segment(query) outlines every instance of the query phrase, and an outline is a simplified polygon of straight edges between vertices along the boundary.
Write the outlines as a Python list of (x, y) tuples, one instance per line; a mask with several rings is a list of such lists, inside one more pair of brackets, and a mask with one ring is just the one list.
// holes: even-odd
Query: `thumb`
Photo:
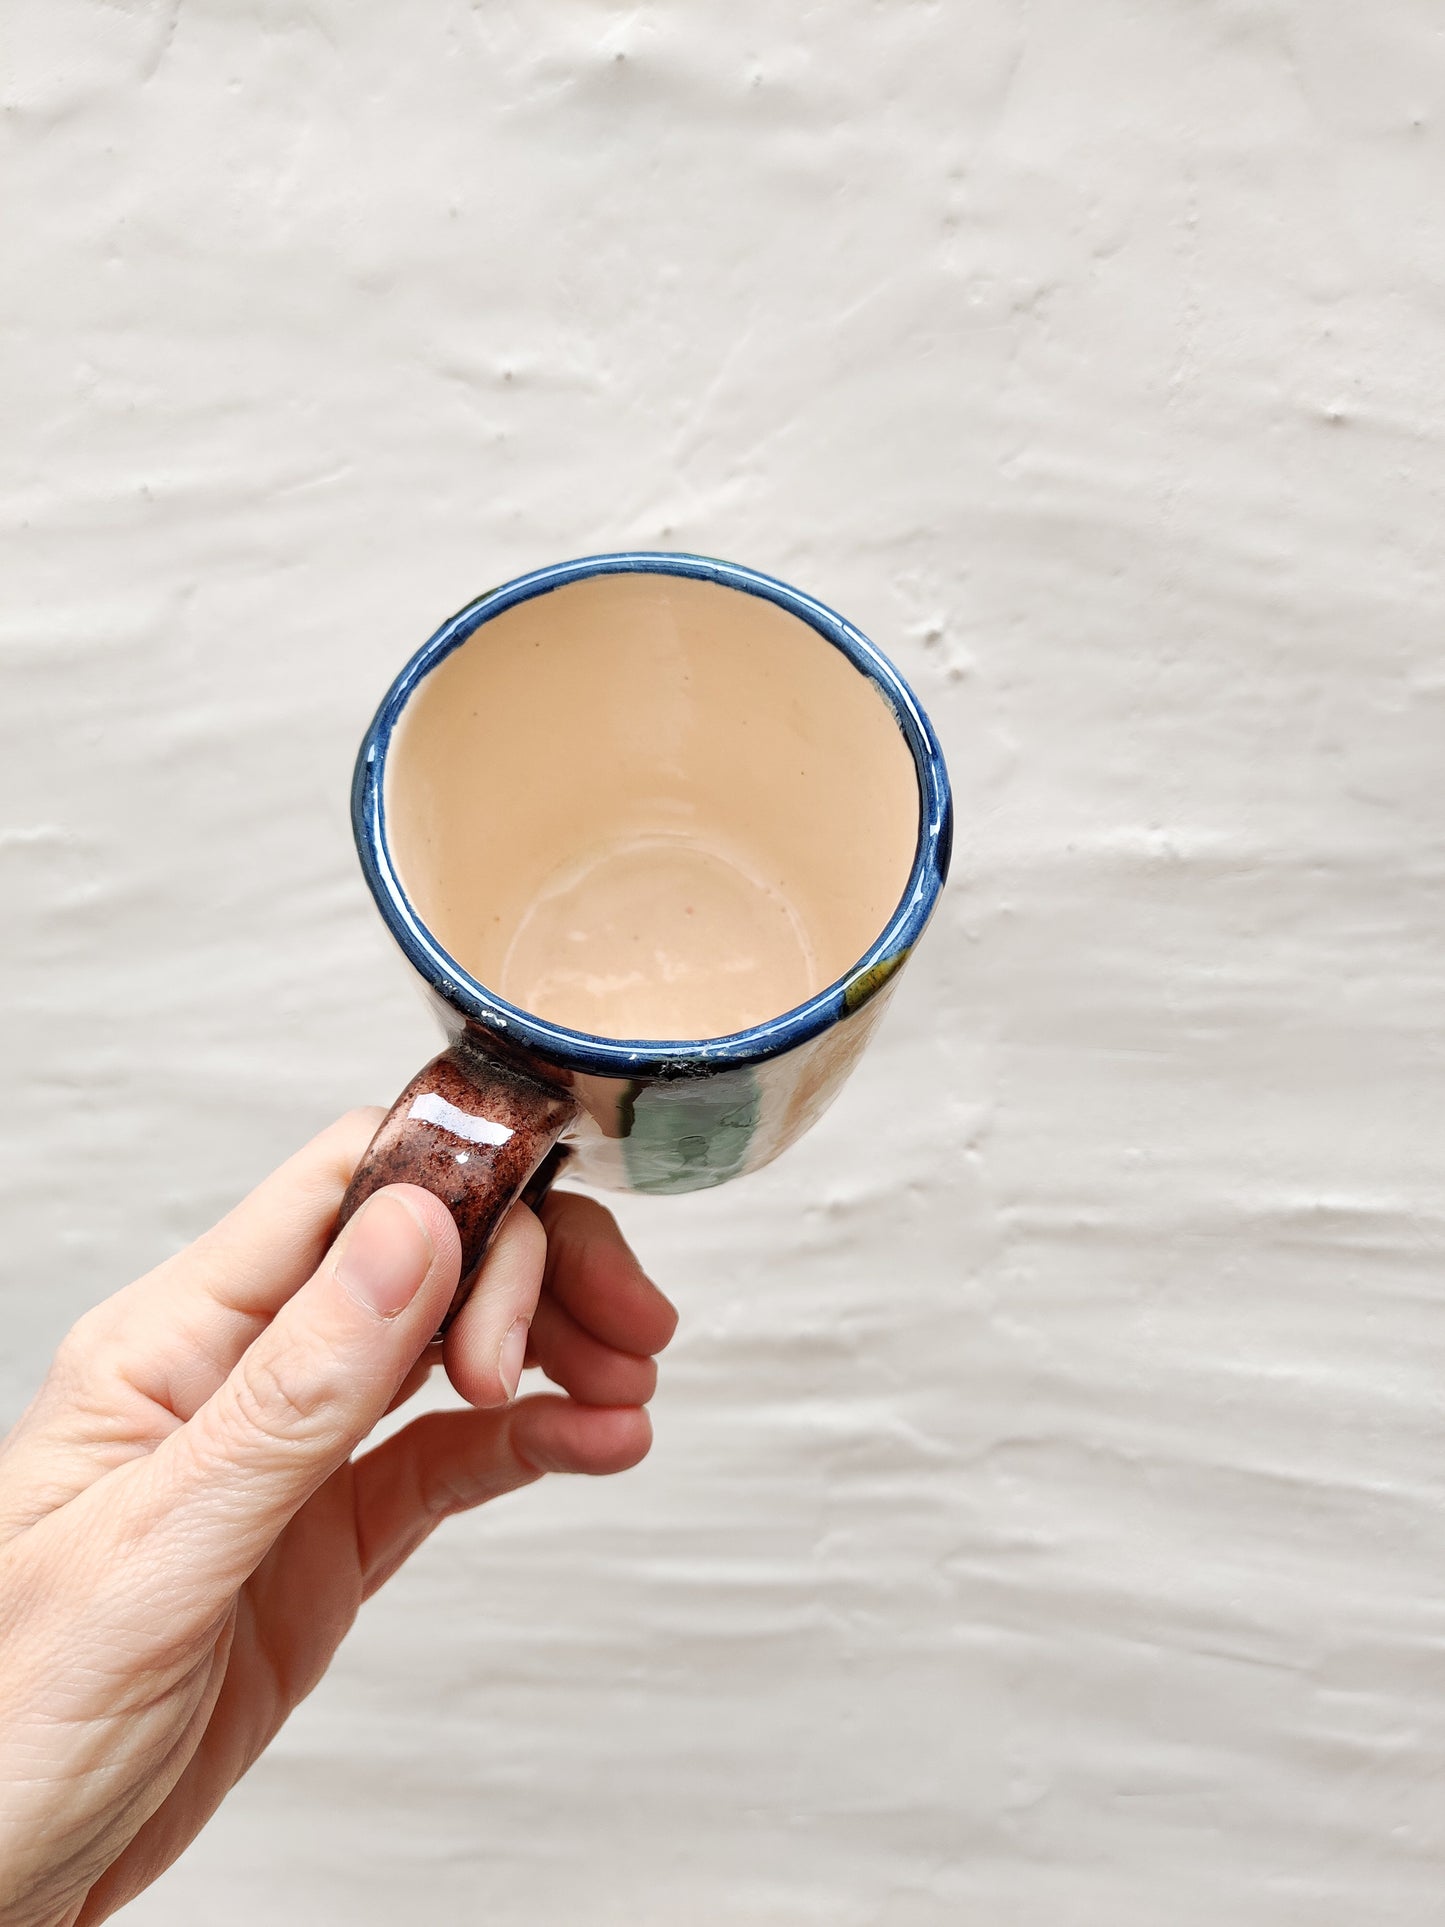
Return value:
[(206, 1403), (150, 1456), (151, 1500), (183, 1534), (192, 1571), (229, 1590), (249, 1574), (296, 1511), (352, 1453), (381, 1417), (446, 1313), (458, 1281), (461, 1247), (454, 1223), (442, 1202), (415, 1185), (395, 1185), (375, 1192), (352, 1219), (311, 1279), (285, 1304)]

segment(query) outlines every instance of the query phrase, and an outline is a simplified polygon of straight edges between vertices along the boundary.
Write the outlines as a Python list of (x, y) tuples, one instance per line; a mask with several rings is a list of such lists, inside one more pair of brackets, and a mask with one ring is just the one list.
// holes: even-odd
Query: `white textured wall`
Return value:
[(437, 621), (481, 587), (543, 560), (624, 543), (702, 548), (776, 570), (842, 607), (894, 652), (935, 713), (955, 767), (961, 830), (955, 885), (871, 1061), (813, 1140), (769, 1173), (707, 1198), (625, 1204), (623, 1221), (684, 1314), (647, 1467), (609, 1486), (550, 1484), (446, 1529), (367, 1612), (334, 1672), (190, 1855), (129, 1917), (142, 1927), (494, 1922), (500, 1927), (1124, 1927), (1439, 1922), (1445, 1885), (1445, 224), (1445, 42), (1437, 0), (978, 0), (978, 4), (417, 0), (5, 0), (0, 19), (0, 354), (5, 1410), (14, 1411), (71, 1316), (182, 1240), (340, 1107), (392, 1096), (432, 1037), (381, 937), (350, 851), (344, 797), (353, 746), (383, 684)]

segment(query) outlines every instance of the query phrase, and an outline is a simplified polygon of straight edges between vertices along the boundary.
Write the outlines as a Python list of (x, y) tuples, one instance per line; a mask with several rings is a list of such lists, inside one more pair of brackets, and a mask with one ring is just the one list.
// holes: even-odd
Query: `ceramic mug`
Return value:
[(365, 736), (356, 765), (352, 817), (363, 870), (385, 922), (425, 985), (450, 1042), (403, 1092), (365, 1153), (342, 1206), (341, 1222), (380, 1184), (415, 1181), (445, 1201), (461, 1231), (463, 1292), (493, 1233), (519, 1195), (536, 1202), (560, 1165), (594, 1186), (653, 1193), (688, 1192), (759, 1168), (816, 1121), (858, 1058), (935, 906), (950, 860), (951, 802), (943, 757), (929, 720), (899, 673), (863, 634), (810, 596), (745, 567), (682, 554), (634, 552), (590, 557), (538, 570), (479, 597), (437, 631), (393, 682)]

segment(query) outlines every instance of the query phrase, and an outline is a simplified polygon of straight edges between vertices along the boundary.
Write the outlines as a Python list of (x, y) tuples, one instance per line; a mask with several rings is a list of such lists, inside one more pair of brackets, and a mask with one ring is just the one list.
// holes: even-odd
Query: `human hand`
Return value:
[[(43, 1388), (0, 1451), (0, 1923), (5, 1927), (92, 1927), (150, 1883), (181, 1851), (321, 1676), (360, 1606), (445, 1517), (553, 1472), (611, 1473), (646, 1455), (656, 1353), (671, 1338), (676, 1313), (643, 1275), (607, 1211), (580, 1195), (553, 1195), (538, 1220), (522, 1206), (509, 1216), (443, 1346), (429, 1343), (456, 1290), (460, 1245), (445, 1206), (413, 1185), (376, 1192), (327, 1251), (343, 1189), (381, 1114), (356, 1112), (316, 1138), (196, 1243), (83, 1317), (63, 1342)], [(428, 1414), (358, 1458), (351, 1455), (385, 1413), (417, 1390), (438, 1358), (471, 1410)], [(511, 1401), (524, 1355), (567, 1393)]]

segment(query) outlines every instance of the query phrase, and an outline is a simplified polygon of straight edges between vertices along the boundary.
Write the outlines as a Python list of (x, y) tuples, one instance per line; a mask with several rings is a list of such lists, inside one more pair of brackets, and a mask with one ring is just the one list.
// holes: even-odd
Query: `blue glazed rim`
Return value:
[[(829, 607), (776, 579), (738, 564), (683, 553), (630, 551), (588, 556), (532, 571), (478, 597), (441, 626), (405, 666), (386, 693), (361, 743), (351, 789), (353, 830), (365, 878), (391, 934), (424, 980), (461, 1015), (565, 1070), (636, 1079), (672, 1077), (762, 1062), (805, 1043), (869, 999), (921, 937), (947, 875), (952, 841), (951, 793), (941, 747), (922, 706), (895, 667), (869, 639)], [(385, 772), (393, 732), (412, 694), (432, 670), (484, 623), (523, 602), (568, 584), (607, 574), (659, 574), (697, 579), (759, 596), (806, 622), (870, 678), (892, 710), (913, 757), (920, 788), (920, 827), (914, 862), (901, 900), (878, 938), (844, 976), (806, 1002), (759, 1026), (703, 1041), (612, 1040), (550, 1024), (507, 1002), (475, 980), (442, 948), (412, 906), (397, 874), (386, 837)]]

